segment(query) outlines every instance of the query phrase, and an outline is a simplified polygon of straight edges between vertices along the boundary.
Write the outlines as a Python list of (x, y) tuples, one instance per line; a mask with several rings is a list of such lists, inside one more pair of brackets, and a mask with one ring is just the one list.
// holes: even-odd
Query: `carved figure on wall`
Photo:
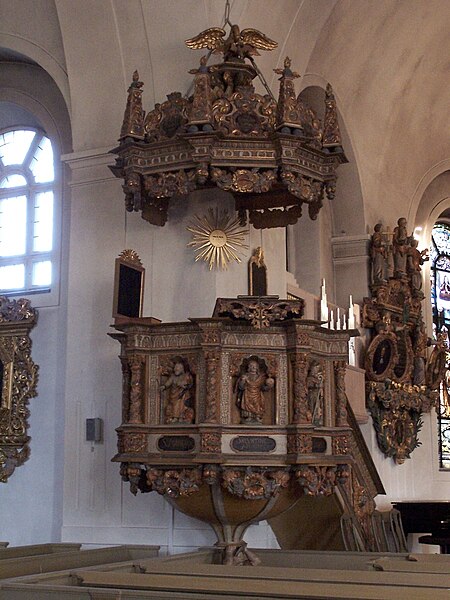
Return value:
[(418, 240), (411, 238), (410, 243), (410, 248), (408, 249), (407, 264), (407, 271), (411, 278), (412, 290), (414, 292), (422, 294), (422, 282), (421, 267), (429, 258), (427, 255), (427, 249), (420, 251), (417, 249), (418, 245)]
[(371, 280), (371, 284), (378, 284), (384, 282), (385, 280), (386, 251), (383, 239), (382, 228), (381, 222), (375, 225), (371, 240), (370, 252), (372, 265)]
[(323, 424), (323, 405), (324, 383), (324, 379), (323, 370), (321, 364), (314, 360), (313, 360), (310, 365), (309, 371), (306, 383), (307, 383), (308, 395), (308, 405), (311, 416), (311, 420), (313, 424), (318, 426)]
[(160, 387), (161, 392), (167, 391), (167, 398), (165, 408), (164, 421), (166, 424), (177, 423), (183, 423), (188, 424), (193, 423), (195, 414), (192, 406), (194, 399), (193, 389), (194, 385), (194, 380), (187, 361), (180, 357), (176, 357), (173, 361), (173, 368), (172, 372), (168, 378)]
[(264, 261), (264, 255), (262, 247), (257, 247), (249, 262), (249, 296), (267, 296), (267, 268)]
[(405, 218), (399, 218), (397, 222), (397, 227), (394, 228), (393, 237), (394, 264), (395, 274), (400, 275), (400, 276), (405, 274), (409, 247), (409, 237), (407, 231), (407, 222)]
[(264, 393), (274, 387), (274, 379), (268, 376), (263, 362), (256, 357), (250, 357), (243, 373), (239, 378), (237, 384), (237, 405), (240, 411), (241, 419), (241, 423), (246, 424), (261, 424), (265, 411), (265, 398)]

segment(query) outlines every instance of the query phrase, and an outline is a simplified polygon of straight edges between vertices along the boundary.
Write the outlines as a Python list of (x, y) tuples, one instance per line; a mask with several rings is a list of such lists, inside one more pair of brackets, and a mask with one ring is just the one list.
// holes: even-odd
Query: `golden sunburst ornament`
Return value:
[(219, 211), (219, 209), (209, 209), (207, 214), (202, 217), (196, 216), (187, 228), (193, 235), (192, 241), (187, 245), (196, 249), (196, 253), (195, 261), (203, 260), (209, 264), (209, 270), (216, 268), (227, 269), (228, 263), (234, 260), (240, 264), (241, 260), (239, 257), (240, 249), (248, 248), (248, 245), (244, 243), (248, 230), (241, 227), (238, 218), (230, 217), (226, 210)]

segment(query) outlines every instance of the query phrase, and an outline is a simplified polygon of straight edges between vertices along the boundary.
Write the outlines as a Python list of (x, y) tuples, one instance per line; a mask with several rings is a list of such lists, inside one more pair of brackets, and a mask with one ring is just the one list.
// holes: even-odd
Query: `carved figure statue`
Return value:
[(262, 248), (258, 246), (249, 261), (249, 295), (254, 296), (267, 296), (267, 268), (264, 261), (264, 253)]
[(312, 361), (310, 365), (308, 376), (306, 381), (308, 393), (307, 397), (309, 410), (311, 415), (311, 420), (314, 425), (323, 425), (323, 409), (324, 387), (324, 379), (322, 367), (317, 361)]
[(393, 274), (400, 276), (400, 277), (406, 273), (406, 264), (408, 255), (409, 243), (409, 239), (406, 226), (407, 222), (405, 218), (399, 218), (397, 222), (397, 226), (394, 230), (393, 235), (394, 265), (395, 273)]
[(407, 266), (407, 270), (411, 278), (411, 283), (413, 291), (420, 292), (422, 288), (421, 266), (430, 258), (427, 255), (427, 250), (419, 251), (417, 248), (418, 244), (418, 240), (411, 238), (410, 243), (410, 248), (408, 249)]
[(370, 249), (372, 268), (372, 284), (377, 284), (382, 283), (385, 279), (386, 252), (381, 229), (383, 228), (380, 222), (374, 226), (374, 232), (371, 239), (371, 245)]
[(237, 385), (238, 394), (237, 395), (237, 405), (240, 409), (241, 423), (262, 423), (265, 410), (265, 403), (264, 392), (274, 387), (274, 379), (261, 372), (260, 366), (257, 360), (251, 359), (248, 363), (246, 372), (240, 376)]
[(166, 424), (175, 423), (193, 423), (194, 417), (194, 410), (191, 405), (192, 399), (193, 377), (186, 362), (179, 358), (174, 360), (173, 372), (160, 387), (161, 392), (168, 390), (164, 421)]

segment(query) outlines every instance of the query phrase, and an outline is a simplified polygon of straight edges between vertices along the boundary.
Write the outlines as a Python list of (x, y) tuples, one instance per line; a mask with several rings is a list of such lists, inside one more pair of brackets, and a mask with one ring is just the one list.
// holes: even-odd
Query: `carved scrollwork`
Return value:
[(211, 180), (217, 184), (222, 190), (243, 193), (259, 193), (268, 192), (276, 178), (275, 171), (269, 169), (261, 171), (257, 168), (251, 169), (231, 169), (227, 170), (216, 167), (211, 167)]
[(206, 397), (205, 422), (210, 423), (217, 422), (218, 418), (219, 391), (220, 369), (220, 351), (210, 351), (205, 354), (206, 368)]
[(167, 100), (161, 104), (156, 104), (154, 110), (149, 112), (145, 118), (144, 127), (147, 142), (157, 142), (172, 138), (178, 133), (183, 132), (189, 119), (190, 102), (182, 96), (180, 92), (173, 92), (167, 96)]
[(332, 439), (332, 451), (334, 455), (346, 455), (350, 453), (352, 448), (352, 443), (350, 437), (347, 435), (342, 435), (340, 436), (334, 436)]
[(336, 401), (335, 405), (336, 425), (339, 427), (347, 425), (347, 397), (345, 389), (345, 385), (346, 361), (337, 361), (334, 363), (335, 381), (335, 397)]
[(295, 474), (297, 482), (302, 489), (305, 495), (317, 496), (321, 495), (326, 496), (333, 494), (335, 490), (336, 480), (336, 466), (306, 466), (306, 465), (296, 469)]
[(196, 170), (190, 170), (188, 171), (182, 170), (174, 172), (164, 173), (157, 176), (149, 175), (144, 178), (144, 183), (145, 189), (148, 195), (153, 198), (169, 198), (175, 195), (187, 195), (196, 188), (196, 184), (195, 180), (196, 176)]
[(221, 437), (220, 433), (214, 432), (201, 433), (201, 443), (200, 441), (201, 448), (201, 452), (208, 453), (221, 453)]
[(133, 495), (137, 494), (138, 490), (145, 491), (149, 491), (145, 489), (146, 484), (145, 479), (145, 472), (141, 465), (137, 463), (121, 463), (120, 472), (121, 477), (122, 481), (130, 483), (130, 490)]
[(31, 324), (36, 324), (37, 318), (37, 313), (36, 309), (32, 308), (29, 300), (22, 298), (15, 300), (16, 299), (11, 299), (5, 296), (0, 296), (0, 323), (8, 323), (21, 322), (25, 321)]
[(255, 92), (252, 85), (240, 87), (228, 97), (221, 97), (214, 103), (212, 109), (214, 122), (219, 129), (229, 135), (236, 136), (258, 136), (266, 132), (274, 131), (276, 120), (276, 102), (268, 95), (263, 96)]
[(282, 470), (268, 470), (249, 467), (245, 469), (224, 469), (222, 476), (222, 485), (230, 494), (250, 500), (268, 499), (279, 494), (282, 488), (287, 488), (290, 480), (290, 475), (288, 471)]
[(151, 490), (153, 490), (162, 495), (166, 495), (172, 498), (177, 498), (181, 496), (189, 496), (199, 491), (199, 488), (202, 482), (202, 473), (200, 468), (196, 469), (178, 468), (164, 470), (162, 469), (151, 468), (147, 470), (146, 476), (147, 482)]
[[(430, 410), (430, 396), (425, 386), (420, 387), (406, 384), (399, 384), (388, 382), (382, 383), (369, 382), (367, 386), (368, 407), (372, 417), (378, 444), (382, 452), (388, 457), (392, 457), (397, 464), (402, 464), (410, 455), (413, 450), (420, 445), (418, 434), (422, 425), (421, 414), (425, 407)], [(438, 402), (436, 396), (433, 402)]]
[(118, 432), (118, 451), (120, 454), (125, 453), (127, 454), (132, 453), (139, 453), (146, 452), (147, 448), (147, 436), (145, 433), (127, 432)]
[(287, 450), (288, 454), (311, 454), (313, 450), (312, 445), (312, 436), (305, 434), (297, 434), (289, 434), (287, 438)]
[(304, 300), (268, 300), (260, 298), (256, 300), (251, 299), (247, 300), (241, 299), (225, 299), (221, 298), (217, 300), (214, 312), (214, 316), (230, 316), (235, 319), (240, 319), (248, 321), (257, 329), (262, 329), (270, 326), (278, 321), (283, 321), (288, 319), (302, 316), (304, 307)]

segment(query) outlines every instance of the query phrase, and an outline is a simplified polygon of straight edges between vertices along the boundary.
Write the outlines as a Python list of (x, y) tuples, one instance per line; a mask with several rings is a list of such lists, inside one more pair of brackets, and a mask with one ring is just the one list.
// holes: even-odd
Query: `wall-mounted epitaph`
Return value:
[(27, 460), (30, 454), (27, 418), (29, 414), (28, 407), (29, 400), (36, 395), (38, 368), (31, 359), (31, 342), (29, 333), (36, 323), (37, 319), (37, 313), (26, 299), (11, 300), (4, 296), (0, 296), (0, 482), (6, 482), (16, 468)]
[(392, 231), (388, 228), (384, 229), (381, 223), (375, 225), (370, 244), (371, 270), (371, 298), (364, 298), (363, 315), (363, 326), (372, 330), (372, 339), (367, 349), (365, 361), (366, 379), (366, 401), (373, 420), (379, 448), (386, 457), (392, 457), (397, 464), (402, 464), (420, 444), (418, 434), (422, 424), (421, 413), (430, 411), (438, 402), (439, 388), (444, 376), (447, 347), (445, 340), (441, 337), (435, 342), (435, 350), (429, 355), (427, 349), (430, 344), (422, 314), (422, 302), (424, 298), (421, 268), (428, 257), (427, 250), (418, 251), (418, 240), (408, 234), (406, 218), (401, 217)]
[(145, 270), (136, 252), (129, 249), (122, 252), (115, 262), (115, 280), (114, 291), (113, 314), (114, 318), (120, 317), (137, 318), (142, 316), (143, 295)]

